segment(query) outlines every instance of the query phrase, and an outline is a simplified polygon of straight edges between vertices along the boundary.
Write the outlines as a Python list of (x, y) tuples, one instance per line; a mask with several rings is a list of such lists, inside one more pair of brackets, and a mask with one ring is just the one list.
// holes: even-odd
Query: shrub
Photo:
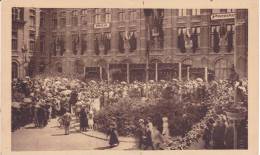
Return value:
[(115, 118), (119, 135), (126, 136), (132, 136), (136, 134), (137, 129), (138, 125), (138, 121), (141, 117), (143, 119), (152, 118), (153, 126), (157, 126), (160, 131), (162, 131), (162, 117), (167, 116), (169, 121), (170, 133), (173, 136), (183, 135), (191, 129), (192, 125), (200, 120), (206, 113), (205, 108), (203, 110), (203, 105), (196, 105), (181, 103), (179, 103), (174, 100), (170, 99), (166, 100), (167, 99), (162, 99), (158, 101), (153, 101), (143, 102), (137, 99), (131, 99), (120, 99), (117, 103), (108, 106), (100, 110), (95, 117), (95, 122), (98, 126), (98, 130), (102, 132), (106, 132), (112, 119)]

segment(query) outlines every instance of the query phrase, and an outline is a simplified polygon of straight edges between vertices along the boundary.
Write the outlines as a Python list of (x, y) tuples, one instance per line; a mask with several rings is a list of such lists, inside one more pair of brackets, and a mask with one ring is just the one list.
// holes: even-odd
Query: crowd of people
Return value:
[[(60, 117), (65, 128), (65, 134), (69, 134), (69, 129), (71, 118), (70, 113), (73, 113), (80, 122), (80, 130), (85, 131), (88, 129), (93, 130), (95, 127), (93, 118), (98, 111), (106, 106), (115, 104), (119, 99), (128, 97), (133, 98), (140, 98), (153, 99), (170, 96), (174, 96), (176, 100), (180, 101), (187, 99), (195, 100), (200, 99), (201, 101), (206, 97), (210, 97), (211, 107), (207, 114), (199, 123), (195, 124), (192, 129), (183, 138), (175, 137), (172, 141), (178, 139), (180, 143), (170, 148), (177, 149), (185, 149), (192, 143), (196, 141), (202, 136), (205, 141), (205, 147), (209, 149), (210, 141), (213, 140), (213, 148), (223, 148), (224, 144), (228, 146), (230, 142), (223, 140), (226, 136), (219, 136), (230, 133), (231, 122), (226, 119), (223, 114), (218, 112), (219, 108), (223, 111), (222, 107), (227, 107), (231, 100), (241, 101), (243, 104), (247, 104), (247, 81), (240, 81), (236, 86), (228, 81), (214, 81), (207, 83), (200, 79), (185, 81), (179, 81), (175, 79), (168, 81), (163, 80), (156, 82), (151, 80), (147, 83), (136, 81), (132, 83), (120, 82), (116, 81), (112, 83), (108, 83), (104, 81), (98, 82), (92, 80), (87, 82), (72, 78), (67, 78), (59, 76), (40, 76), (32, 78), (26, 77), (26, 80), (14, 79), (12, 82), (12, 129), (14, 130), (29, 123), (34, 122), (36, 127), (42, 127), (46, 126), (51, 118)], [(145, 127), (140, 129), (140, 149), (144, 143), (146, 150), (150, 145), (153, 150), (156, 146), (151, 137), (151, 123), (145, 122), (141, 118), (140, 125)], [(108, 134), (110, 137), (110, 146), (119, 145), (118, 135), (116, 129), (116, 123), (112, 121)], [(235, 90), (240, 95), (233, 95)], [(166, 89), (169, 94), (164, 94)], [(210, 96), (209, 94), (215, 94)]]

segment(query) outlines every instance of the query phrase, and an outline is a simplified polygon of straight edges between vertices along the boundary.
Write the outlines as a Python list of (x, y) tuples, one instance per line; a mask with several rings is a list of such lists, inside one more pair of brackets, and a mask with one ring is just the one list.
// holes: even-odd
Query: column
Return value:
[(157, 83), (158, 79), (158, 63), (156, 61), (155, 66), (155, 80)]
[(129, 67), (129, 63), (127, 63), (127, 83), (130, 83), (130, 74)]
[(183, 80), (182, 79), (182, 65), (183, 64), (179, 63), (179, 81)]
[(208, 82), (208, 69), (209, 68), (205, 67), (205, 72), (204, 76), (205, 82)]
[(187, 79), (189, 82), (190, 78), (190, 67), (188, 65), (187, 70)]
[(99, 66), (100, 78), (101, 81), (103, 81), (102, 72), (103, 74), (102, 70), (102, 66)]

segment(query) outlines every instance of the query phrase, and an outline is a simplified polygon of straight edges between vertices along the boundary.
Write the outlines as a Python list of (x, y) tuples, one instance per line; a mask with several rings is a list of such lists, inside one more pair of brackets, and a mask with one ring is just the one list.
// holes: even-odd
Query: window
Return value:
[(79, 39), (79, 35), (77, 34), (73, 34), (72, 37), (72, 46), (73, 54), (76, 55), (77, 55), (77, 54), (79, 50), (79, 44), (80, 40)]
[(41, 34), (40, 39), (40, 52), (43, 53), (44, 52), (45, 42), (45, 35), (43, 34)]
[(35, 27), (35, 16), (30, 16), (30, 25), (31, 27)]
[(111, 12), (111, 8), (106, 8), (105, 11), (106, 13)]
[(81, 24), (83, 25), (87, 25), (88, 21), (87, 23), (87, 16), (82, 16), (81, 19)]
[(124, 21), (125, 19), (125, 13), (123, 12), (119, 12), (119, 21)]
[(235, 9), (227, 9), (226, 12), (229, 13), (235, 12)]
[(52, 22), (53, 20), (53, 27), (56, 28), (57, 28), (58, 23), (57, 18), (57, 13), (55, 13), (57, 12), (53, 13)]
[(35, 40), (35, 31), (30, 31), (29, 33), (29, 37), (31, 40)]
[(40, 26), (43, 26), (45, 18), (45, 14), (46, 13), (42, 12), (40, 14)]
[(83, 9), (82, 11), (81, 9), (81, 15), (85, 15), (83, 16), (87, 15), (87, 11), (89, 11), (87, 9)]
[(72, 11), (72, 26), (77, 26), (78, 24), (78, 12), (76, 11)]
[(137, 17), (136, 12), (137, 11), (134, 10), (130, 11), (130, 21), (134, 21), (136, 18)]
[(88, 22), (87, 16), (88, 18), (87, 13), (87, 9), (83, 9), (81, 12), (81, 16), (82, 14), (81, 19), (81, 24), (83, 25), (87, 25), (87, 20)]
[(20, 9), (18, 8), (12, 8), (12, 20), (14, 21), (19, 19), (19, 17)]
[(18, 35), (17, 31), (12, 31), (12, 50), (17, 50), (18, 47), (17, 42)]
[(60, 27), (65, 27), (66, 25), (66, 19), (65, 18), (61, 18), (60, 21)]
[(219, 52), (220, 46), (220, 26), (218, 25), (213, 25), (215, 26), (211, 26), (211, 47), (212, 47), (214, 52), (217, 53)]
[(106, 13), (105, 16), (105, 22), (107, 23), (111, 22), (111, 14), (110, 13)]
[(193, 16), (200, 15), (200, 9), (192, 9), (192, 14)]
[(219, 9), (212, 9), (212, 13), (214, 14), (221, 13), (221, 10)]
[(95, 11), (96, 15), (97, 14), (101, 13), (102, 10), (100, 8), (96, 8)]
[(178, 16), (187, 16), (187, 9), (179, 9), (178, 12)]
[(196, 51), (198, 47), (199, 49), (200, 45), (200, 27), (194, 27), (192, 28), (191, 29), (191, 33), (190, 37), (191, 43), (191, 48), (194, 54)]
[(124, 45), (125, 33), (126, 32), (123, 31), (119, 32), (119, 43), (118, 44), (119, 52), (124, 53), (125, 48)]
[(66, 12), (61, 12), (60, 15), (60, 27), (64, 28), (66, 25)]
[(29, 46), (30, 51), (34, 51), (35, 49), (35, 41), (30, 41)]
[(101, 23), (101, 15), (95, 15), (94, 17), (95, 23)]
[(111, 46), (111, 33), (110, 32), (106, 32), (105, 34), (104, 32), (103, 38), (104, 52), (105, 56), (109, 50), (110, 52)]
[(234, 35), (235, 25), (231, 24), (230, 24), (226, 26), (226, 30), (227, 30), (225, 37), (226, 44), (227, 48), (227, 52), (231, 52), (233, 50), (234, 46), (234, 40), (235, 42), (234, 38), (235, 40)]
[(87, 34), (82, 34), (81, 37), (81, 55), (84, 55), (85, 51), (86, 53), (87, 47)]

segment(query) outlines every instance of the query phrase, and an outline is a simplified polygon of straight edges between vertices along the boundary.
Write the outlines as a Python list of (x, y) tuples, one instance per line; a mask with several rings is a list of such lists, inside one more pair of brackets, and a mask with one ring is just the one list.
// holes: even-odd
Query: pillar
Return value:
[(205, 72), (204, 76), (205, 82), (208, 82), (208, 69), (209, 68), (205, 67)]
[(127, 83), (130, 83), (130, 76), (129, 63), (127, 63)]
[(190, 78), (190, 67), (188, 65), (187, 70), (187, 79), (189, 82)]
[(102, 66), (99, 66), (100, 78), (101, 81), (103, 81), (103, 77), (102, 79), (103, 74), (102, 70)]
[(155, 66), (155, 80), (157, 83), (158, 79), (158, 63), (156, 61)]
[(183, 80), (182, 79), (182, 65), (183, 64), (179, 63), (179, 81)]

